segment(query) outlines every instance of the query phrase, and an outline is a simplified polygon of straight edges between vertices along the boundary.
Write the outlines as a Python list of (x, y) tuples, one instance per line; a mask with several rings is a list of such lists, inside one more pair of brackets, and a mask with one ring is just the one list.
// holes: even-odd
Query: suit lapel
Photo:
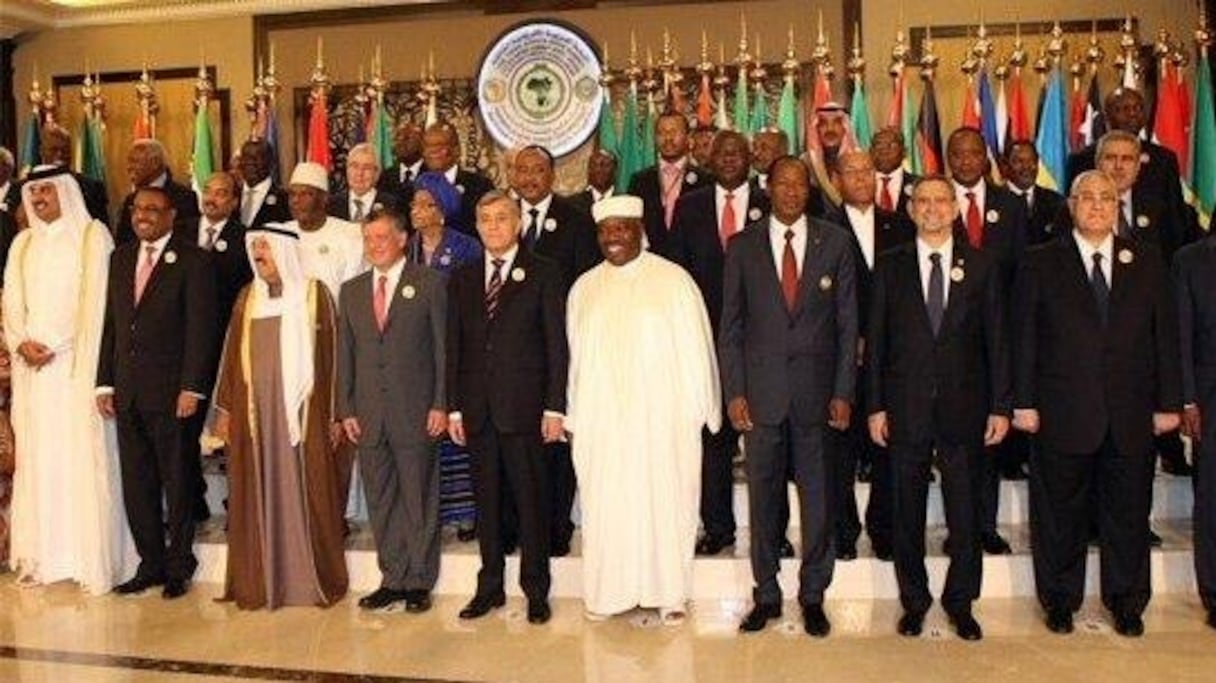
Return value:
[[(815, 259), (820, 252), (820, 247), (823, 237), (821, 233), (821, 228), (807, 217), (807, 237), (804, 252), (803, 265), (799, 280), (798, 292), (795, 302), (793, 317), (800, 315), (804, 305), (811, 293), (811, 288), (819, 285), (814, 276), (817, 269), (813, 267)], [(831, 278), (827, 274), (823, 278)]]
[[(951, 260), (942, 276), (949, 281), (949, 293), (938, 337), (944, 337), (956, 323), (966, 294), (972, 288), (972, 279), (967, 269), (967, 257), (969, 253), (969, 246), (964, 242), (956, 241), (953, 246)], [(955, 279), (954, 273), (962, 274), (959, 279)]]
[(499, 294), (498, 307), (500, 313), (503, 309), (524, 285), (526, 279), (530, 274), (530, 268), (532, 264), (532, 254), (521, 244), (514, 260), (508, 270), (502, 274), (503, 286)]
[[(1067, 273), (1064, 278), (1073, 290), (1075, 298), (1083, 301), (1083, 308), (1093, 324), (1099, 324), (1100, 316), (1095, 298), (1090, 284), (1089, 273), (1074, 239), (1069, 236), (1061, 236), (1054, 245), (1059, 251), (1062, 270)], [(1116, 244), (1116, 255), (1118, 249)], [(1112, 263), (1112, 273), (1114, 267)]]
[(916, 304), (914, 307), (918, 312), (917, 318), (930, 339), (933, 338), (932, 326), (928, 313), (926, 294), (921, 278), (918, 253), (913, 243), (912, 247), (899, 253), (900, 262), (896, 271), (903, 280), (899, 289), (903, 295)]
[(1139, 255), (1130, 242), (1116, 238), (1113, 245), (1111, 269), (1112, 277), (1108, 315), (1108, 327), (1110, 326), (1115, 312), (1123, 308), (1122, 301), (1130, 290), (1128, 280), (1135, 277), (1137, 266), (1136, 260)]

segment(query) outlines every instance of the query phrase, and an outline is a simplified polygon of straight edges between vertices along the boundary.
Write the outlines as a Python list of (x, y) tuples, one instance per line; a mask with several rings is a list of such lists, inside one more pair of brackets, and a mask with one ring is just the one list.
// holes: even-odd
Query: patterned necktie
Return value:
[(530, 221), (525, 236), (525, 245), (530, 249), (534, 248), (538, 239), (539, 227), (539, 211), (536, 207), (529, 209)]
[(491, 262), (493, 269), (491, 276), (487, 285), (485, 296), (485, 302), (487, 318), (493, 320), (496, 314), (503, 282), (501, 270), (505, 261), (500, 258), (494, 258)]
[(217, 229), (214, 225), (207, 227), (205, 231), (206, 237), (204, 246), (204, 250), (211, 251), (214, 245)]
[(879, 204), (882, 209), (891, 213), (894, 209), (890, 195), (890, 187), (891, 177), (887, 175), (882, 175), (882, 187), (880, 193), (880, 199)]
[(979, 207), (974, 191), (969, 191), (964, 194), (968, 200), (968, 206), (966, 214), (966, 229), (969, 243), (974, 247), (978, 249), (982, 247), (983, 235), (983, 230)]
[(942, 254), (934, 252), (929, 255), (931, 265), (926, 302), (927, 310), (933, 334), (935, 338), (939, 332), (945, 309), (944, 282), (941, 261)]
[(798, 273), (796, 257), (791, 243), (795, 233), (791, 230), (787, 229), (784, 234), (785, 244), (783, 252), (781, 275), (781, 285), (787, 309), (792, 314), (796, 302), (798, 286)]
[(734, 201), (734, 192), (726, 192), (725, 199), (721, 218), (720, 231), (720, 238), (724, 250), (728, 241), (737, 231), (737, 221), (733, 203)]
[(373, 300), (374, 313), (379, 331), (383, 333), (387, 320), (388, 303), (387, 290), (387, 275), (381, 274), (378, 278)]
[(662, 203), (664, 210), (664, 216), (665, 226), (670, 229), (674, 212), (675, 205), (680, 193), (681, 186), (680, 167), (676, 164), (663, 163), (662, 168)]
[(246, 187), (244, 191), (241, 207), (241, 219), (243, 224), (248, 227), (253, 227), (252, 222), (256, 214), (254, 205), (255, 193), (254, 188)]
[(156, 261), (155, 262), (156, 249), (154, 245), (149, 244), (145, 246), (145, 257), (141, 262), (136, 272), (135, 291), (135, 304), (139, 303), (152, 274)]
[(1093, 262), (1090, 275), (1090, 283), (1103, 325), (1107, 324), (1110, 291), (1109, 286), (1101, 266), (1103, 258), (1101, 253), (1095, 252), (1092, 257)]
[(355, 209), (352, 215), (352, 222), (361, 222), (364, 217), (364, 205), (363, 200), (354, 197), (353, 202)]

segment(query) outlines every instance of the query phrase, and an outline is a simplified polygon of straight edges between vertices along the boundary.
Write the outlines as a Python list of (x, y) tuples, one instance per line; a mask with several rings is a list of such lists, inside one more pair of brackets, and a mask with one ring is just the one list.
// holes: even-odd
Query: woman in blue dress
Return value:
[[(442, 173), (424, 172), (414, 180), (414, 192), (410, 207), (410, 217), (414, 231), (407, 248), (407, 257), (410, 262), (424, 265), (445, 274), (466, 263), (475, 261), (482, 256), (482, 247), (476, 239), (447, 227), (446, 223), (458, 215), (463, 197)], [(440, 485), (440, 524), (456, 528), (459, 541), (471, 541), (475, 535), (475, 504), (468, 451), (445, 438), (439, 445)]]

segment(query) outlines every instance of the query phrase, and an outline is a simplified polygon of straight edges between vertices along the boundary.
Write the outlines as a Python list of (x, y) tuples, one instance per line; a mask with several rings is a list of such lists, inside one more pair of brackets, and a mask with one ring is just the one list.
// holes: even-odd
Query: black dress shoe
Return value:
[(1047, 611), (1046, 625), (1049, 630), (1054, 633), (1063, 635), (1072, 633), (1074, 629), (1072, 611), (1061, 608), (1052, 608)]
[(983, 633), (980, 625), (975, 619), (969, 610), (949, 615), (952, 623), (958, 636), (962, 639), (968, 641), (980, 641), (983, 637)]
[(378, 610), (386, 608), (397, 602), (401, 601), (405, 599), (405, 592), (384, 587), (382, 587), (365, 596), (358, 601), (358, 607), (369, 610)]
[(432, 601), (430, 592), (426, 590), (404, 590), (405, 607), (406, 611), (412, 613), (422, 613), (428, 611), (432, 606)]
[(185, 580), (177, 579), (168, 579), (165, 583), (162, 593), (162, 597), (169, 600), (178, 598), (183, 596), (188, 592), (189, 582)]
[(475, 540), (477, 536), (475, 527), (463, 527), (457, 529), (457, 539), (461, 542), (469, 542)]
[(917, 637), (922, 634), (925, 615), (925, 612), (918, 612), (908, 611), (899, 619), (897, 630), (900, 635), (910, 637)]
[(503, 540), (502, 547), (504, 555), (510, 555), (516, 552), (518, 545), (518, 539), (514, 537)]
[(151, 588), (164, 584), (164, 579), (155, 577), (137, 576), (115, 587), (112, 592), (121, 595), (129, 595), (141, 593)]
[(795, 558), (795, 551), (791, 542), (787, 538), (782, 538), (779, 547), (779, 556), (784, 559)]
[(891, 562), (893, 559), (893, 551), (891, 545), (885, 542), (873, 541), (872, 539), (872, 548), (874, 556), (881, 561), (886, 562)]
[(1130, 613), (1123, 613), (1114, 615), (1114, 629), (1120, 635), (1127, 637), (1141, 637), (1144, 633), (1144, 625), (1142, 619), (1138, 614)]
[(1216, 629), (1216, 609), (1212, 609), (1207, 612), (1206, 624), (1211, 628)]
[(1158, 548), (1163, 545), (1163, 540), (1161, 536), (1151, 529), (1150, 528), (1149, 535), (1149, 541), (1150, 547)]
[(706, 534), (696, 543), (695, 550), (696, 555), (703, 556), (714, 556), (719, 554), (726, 548), (735, 544), (735, 538), (732, 536), (721, 536), (714, 534)]
[(1001, 479), (1008, 481), (1022, 481), (1028, 479), (1028, 474), (1022, 467), (1012, 467), (1001, 471)]
[(766, 626), (768, 621), (775, 619), (780, 618), (782, 614), (782, 608), (780, 604), (756, 604), (740, 624), (739, 629), (742, 632), (755, 632), (763, 630)]
[(1007, 555), (1012, 554), (1012, 550), (1007, 541), (996, 532), (985, 532), (981, 537), (981, 547), (986, 554), (995, 555)]
[(851, 561), (857, 559), (858, 555), (855, 542), (838, 542), (836, 548), (836, 559), (840, 561)]
[(546, 600), (535, 600), (529, 599), (527, 609), (527, 619), (529, 623), (540, 625), (548, 622), (551, 617), (551, 608)]
[(856, 478), (859, 483), (868, 483), (872, 481), (872, 465), (869, 463), (859, 463)]
[(502, 592), (497, 594), (485, 595), (479, 594), (474, 596), (471, 600), (459, 613), (459, 618), (468, 620), (479, 618), (487, 614), (492, 610), (505, 605), (505, 596)]
[(551, 540), (549, 554), (550, 557), (563, 557), (568, 556), (571, 550), (570, 539), (568, 538)]
[(821, 604), (805, 604), (802, 606), (804, 626), (806, 633), (814, 637), (821, 638), (826, 637), (830, 632), (831, 626), (824, 611)]

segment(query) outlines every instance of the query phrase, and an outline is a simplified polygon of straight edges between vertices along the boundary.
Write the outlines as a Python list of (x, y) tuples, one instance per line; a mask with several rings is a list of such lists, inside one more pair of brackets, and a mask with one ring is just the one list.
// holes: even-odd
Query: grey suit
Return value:
[(782, 535), (780, 503), (784, 496), (787, 469), (792, 469), (800, 500), (802, 551), (799, 600), (804, 605), (821, 603), (832, 576), (834, 549), (831, 516), (830, 462), (824, 453), (829, 401), (835, 397), (852, 402), (855, 387), (858, 310), (854, 254), (849, 235), (827, 222), (808, 219), (806, 249), (793, 312), (787, 310), (769, 238), (770, 224), (768, 219), (752, 224), (730, 241), (726, 256), (719, 352), (725, 399), (747, 398), (754, 428), (745, 434), (750, 505), (751, 556), (756, 604), (779, 604), (782, 595), (777, 582), (778, 542)]
[(379, 331), (373, 310), (373, 285), (379, 273), (370, 270), (343, 284), (340, 295), (337, 413), (341, 418), (357, 417), (362, 428), (357, 457), (364, 482), (383, 586), (395, 590), (430, 590), (437, 579), (439, 564), (438, 508), (438, 474), (432, 444), (425, 428), (428, 410), (447, 411), (444, 379), (447, 295), (442, 276), (420, 265), (405, 263), (397, 283), (388, 282), (391, 302), (384, 331)]

